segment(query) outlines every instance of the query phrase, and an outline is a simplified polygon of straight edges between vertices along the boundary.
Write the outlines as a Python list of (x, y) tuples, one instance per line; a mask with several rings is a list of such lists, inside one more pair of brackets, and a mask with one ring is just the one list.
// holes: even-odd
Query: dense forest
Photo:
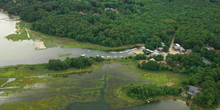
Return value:
[(174, 35), (176, 38), (175, 42), (179, 43), (186, 49), (197, 47), (201, 48), (203, 46), (208, 44), (216, 49), (220, 49), (220, 0), (0, 0), (0, 7), (8, 12), (8, 13), (20, 16), (22, 20), (32, 23), (32, 29), (48, 34), (63, 37), (67, 37), (75, 39), (79, 41), (95, 43), (96, 44), (113, 47), (130, 44), (145, 43), (147, 48), (153, 49), (161, 45), (161, 42), (165, 42), (168, 47)]
[(178, 95), (181, 91), (182, 90), (177, 87), (160, 86), (158, 86), (154, 84), (150, 84), (144, 85), (146, 84), (142, 84), (140, 85), (126, 85), (122, 87), (123, 92), (125, 90), (127, 95), (135, 99), (141, 100), (145, 100), (151, 98), (155, 98), (160, 96), (173, 95)]

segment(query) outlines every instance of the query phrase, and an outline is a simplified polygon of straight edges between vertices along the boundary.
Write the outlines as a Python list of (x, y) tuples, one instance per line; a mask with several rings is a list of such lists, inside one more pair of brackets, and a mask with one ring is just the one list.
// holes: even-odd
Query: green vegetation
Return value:
[(142, 43), (146, 44), (146, 47), (152, 49), (161, 46), (161, 41), (165, 42), (168, 47), (175, 33), (176, 42), (181, 44), (185, 48), (203, 47), (206, 44), (208, 44), (216, 49), (220, 49), (219, 45), (219, 27), (218, 23), (219, 19), (219, 14), (215, 14), (219, 11), (219, 1), (207, 0), (158, 0), (154, 1), (150, 0), (95, 0), (92, 1), (88, 0), (71, 1), (67, 0), (48, 0), (44, 1), (40, 0), (18, 0), (14, 1), (10, 0), (2, 0), (0, 3), (0, 7), (12, 14), (20, 16), (22, 20), (27, 21), (32, 23), (32, 29), (48, 34), (62, 37), (66, 37), (78, 40), (78, 41), (89, 42), (105, 46), (116, 47), (123, 45)]
[(50, 69), (59, 71), (60, 70), (64, 70), (68, 68), (72, 67), (80, 69), (84, 68), (89, 67), (96, 62), (101, 62), (105, 60), (101, 57), (98, 57), (98, 56), (94, 58), (94, 57), (87, 58), (82, 56), (80, 57), (75, 58), (71, 58), (67, 57), (64, 61), (58, 60), (60, 59), (54, 60), (56, 59), (50, 59), (47, 66)]
[[(27, 37), (27, 33), (25, 29), (25, 28), (28, 29), (31, 27), (31, 23), (23, 22), (21, 22), (16, 24), (17, 29), (17, 33), (16, 31), (17, 34), (12, 34), (6, 37), (7, 39), (15, 41), (23, 40), (30, 39), (34, 39), (35, 41), (36, 37), (27, 38), (29, 37)], [(28, 32), (30, 35), (31, 37), (32, 35), (32, 34), (29, 30)]]
[(148, 59), (154, 58), (156, 61), (163, 61), (164, 60), (164, 56), (162, 55), (156, 55), (148, 57)]
[(155, 61), (151, 61), (145, 62), (145, 61), (138, 65), (139, 68), (147, 70), (155, 71), (168, 70), (168, 67), (165, 66)]
[(142, 54), (137, 54), (135, 57), (136, 60), (146, 60), (146, 55)]
[(169, 85), (170, 86), (174, 85), (178, 86), (181, 85), (181, 80), (187, 77), (185, 76), (187, 75), (175, 73), (167, 71), (162, 71), (158, 72), (152, 71), (145, 71), (147, 72), (142, 72), (142, 75), (143, 73), (145, 79), (149, 81), (155, 82), (161, 84)]
[(0, 86), (5, 83), (8, 79), (0, 79)]
[(66, 57), (72, 55), (72, 53), (66, 53), (64, 54), (60, 54), (57, 56), (62, 57)]
[(70, 68), (66, 70), (58, 71), (51, 70), (47, 68), (47, 64), (28, 65), (23, 65), (11, 66), (0, 68), (0, 77), (6, 79), (0, 79), (1, 83), (3, 83), (7, 81), (7, 78), (16, 78), (16, 81), (6, 84), (5, 87), (16, 86), (24, 87), (24, 86), (28, 85), (32, 85), (38, 83), (45, 83), (51, 81), (51, 79), (46, 77), (47, 78), (40, 78), (36, 76), (57, 76), (62, 77), (60, 76), (66, 75), (64, 76), (71, 74), (78, 74), (83, 73), (90, 72), (93, 70), (99, 69), (102, 65), (102, 63), (99, 63), (101, 64), (95, 66), (81, 69), (74, 68)]
[(153, 98), (153, 99), (161, 96), (172, 95), (178, 95), (181, 91), (182, 90), (177, 87), (160, 86), (158, 86), (154, 84), (143, 84), (141, 85), (128, 85), (122, 86), (122, 91), (125, 91), (128, 96), (138, 100), (147, 100)]

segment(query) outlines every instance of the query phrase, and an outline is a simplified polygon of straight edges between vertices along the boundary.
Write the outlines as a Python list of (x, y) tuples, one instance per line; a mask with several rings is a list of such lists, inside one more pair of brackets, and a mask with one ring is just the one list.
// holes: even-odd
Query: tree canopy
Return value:
[(139, 43), (144, 43), (148, 49), (154, 49), (161, 45), (161, 41), (165, 42), (168, 47), (174, 35), (176, 36), (176, 42), (181, 44), (185, 48), (193, 48), (196, 46), (201, 47), (207, 44), (216, 48), (216, 49), (220, 49), (220, 27), (219, 23), (220, 19), (220, 4), (219, 0), (76, 0), (73, 1), (69, 0), (0, 0), (0, 7), (12, 14), (20, 16), (21, 19), (32, 23), (32, 29), (48, 34), (63, 37), (67, 37), (75, 39), (79, 41), (95, 43), (101, 45), (114, 47), (123, 45)]

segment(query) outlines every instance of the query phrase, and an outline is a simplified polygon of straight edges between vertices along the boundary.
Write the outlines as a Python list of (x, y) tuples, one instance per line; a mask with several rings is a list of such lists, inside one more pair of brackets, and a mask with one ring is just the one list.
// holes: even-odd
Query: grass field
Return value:
[(129, 69), (131, 70), (138, 71), (138, 72), (142, 78), (149, 81), (154, 82), (161, 84), (166, 84), (164, 85), (170, 84), (178, 86), (181, 85), (181, 80), (185, 78), (187, 75), (176, 73), (168, 71), (148, 71), (137, 68), (138, 62), (136, 60), (132, 59), (112, 59), (112, 61), (116, 61), (121, 62), (124, 66), (125, 69)]
[[(27, 65), (23, 65), (11, 66), (0, 68), (0, 78), (12, 78), (16, 78), (16, 81), (9, 83), (5, 85), (6, 87), (9, 86), (22, 86), (34, 84), (38, 83), (42, 83), (50, 81), (50, 79), (46, 78), (39, 78), (35, 76), (61, 76), (71, 74), (75, 74), (88, 72), (94, 70), (96, 70), (102, 67), (103, 64), (101, 62), (100, 64), (94, 65), (94, 66), (82, 69), (70, 68), (66, 70), (60, 71), (55, 71), (47, 69), (46, 64)], [(0, 79), (0, 84), (5, 82), (5, 80), (2, 80)]]

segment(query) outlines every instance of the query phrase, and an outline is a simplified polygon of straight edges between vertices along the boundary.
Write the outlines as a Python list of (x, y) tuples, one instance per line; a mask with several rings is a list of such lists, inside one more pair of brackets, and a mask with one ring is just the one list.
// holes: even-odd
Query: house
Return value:
[(199, 93), (201, 93), (201, 91), (199, 91), (198, 87), (193, 86), (189, 85), (189, 89), (187, 93), (193, 96), (195, 96)]
[(185, 52), (185, 49), (182, 47), (180, 47), (179, 51), (180, 49), (180, 52)]
[(174, 46), (175, 51), (176, 50), (179, 50), (181, 46), (180, 45), (176, 43)]
[(152, 58), (148, 61), (157, 61), (153, 58)]
[(209, 50), (214, 50), (214, 47), (209, 46), (205, 46), (205, 48), (207, 48)]
[(163, 50), (163, 47), (160, 47), (156, 50), (161, 51)]
[(162, 47), (165, 47), (166, 46), (164, 42), (161, 42)]

